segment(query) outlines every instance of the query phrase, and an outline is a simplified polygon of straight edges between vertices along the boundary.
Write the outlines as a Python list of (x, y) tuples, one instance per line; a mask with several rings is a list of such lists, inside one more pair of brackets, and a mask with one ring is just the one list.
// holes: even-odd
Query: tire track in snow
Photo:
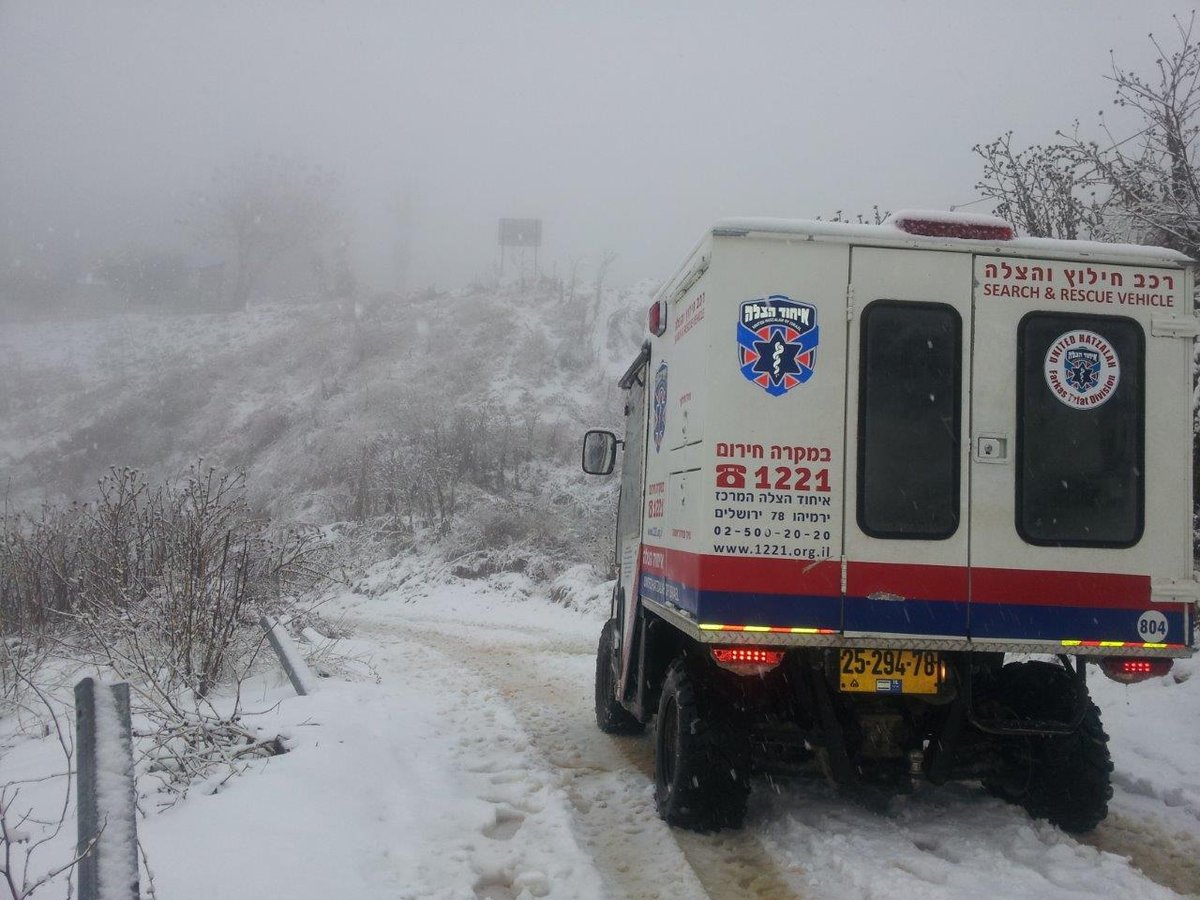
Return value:
[(1147, 877), (1161, 885), (1186, 896), (1200, 896), (1200, 841), (1186, 832), (1168, 833), (1163, 827), (1148, 819), (1133, 820), (1119, 813), (1112, 813), (1090, 834), (1077, 836), (1077, 840), (1101, 850), (1128, 857), (1133, 865)]
[[(708, 834), (700, 834), (680, 829), (671, 829), (670, 834), (685, 855), (710, 897), (756, 897), (765, 900), (779, 900), (801, 896), (784, 879), (778, 868), (778, 862), (768, 854), (755, 834), (749, 829)], [(645, 737), (611, 738), (614, 744), (627, 763), (643, 775), (647, 785), (653, 785), (655, 774), (654, 745), (649, 732)], [(590, 705), (585, 706), (588, 720), (595, 729)], [(581, 702), (590, 704), (592, 699), (590, 693)], [(720, 860), (720, 865), (714, 865), (713, 860)]]
[(800, 896), (752, 830), (703, 835), (670, 828), (658, 817), (653, 801), (654, 756), (651, 737), (609, 737), (595, 727), (592, 706), (593, 645), (547, 630), (521, 629), (516, 644), (503, 642), (504, 629), (475, 630), (462, 623), (415, 619), (394, 625), (358, 620), (365, 631), (402, 634), (466, 664), (502, 696), (553, 771), (575, 811), (579, 837), (616, 897), (661, 900), (692, 897), (791, 900)]

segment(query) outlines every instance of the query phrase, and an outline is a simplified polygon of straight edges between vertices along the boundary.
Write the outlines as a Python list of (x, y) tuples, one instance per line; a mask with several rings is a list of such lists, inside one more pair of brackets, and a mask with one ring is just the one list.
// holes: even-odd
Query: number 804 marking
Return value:
[(1156, 610), (1144, 612), (1138, 619), (1136, 628), (1139, 638), (1146, 643), (1166, 643), (1169, 627), (1169, 623), (1167, 618), (1163, 613)]

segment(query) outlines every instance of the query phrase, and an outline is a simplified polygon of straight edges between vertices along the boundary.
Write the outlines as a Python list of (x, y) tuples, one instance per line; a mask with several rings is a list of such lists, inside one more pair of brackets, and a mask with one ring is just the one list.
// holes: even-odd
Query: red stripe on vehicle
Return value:
[(1127, 609), (1147, 608), (1151, 602), (1151, 578), (1147, 576), (1121, 574), (1026, 570), (975, 567), (971, 569), (971, 599), (972, 603)]
[(693, 553), (686, 551), (643, 545), (642, 561), (645, 571), (663, 576), (687, 586), (709, 591), (819, 596), (841, 596), (840, 562), (833, 560), (812, 561), (808, 560), (774, 559), (767, 557), (734, 557)]
[(847, 562), (847, 596), (852, 597), (869, 597), (873, 594), (885, 593), (907, 599), (963, 602), (967, 594), (967, 569), (963, 567), (862, 562)]

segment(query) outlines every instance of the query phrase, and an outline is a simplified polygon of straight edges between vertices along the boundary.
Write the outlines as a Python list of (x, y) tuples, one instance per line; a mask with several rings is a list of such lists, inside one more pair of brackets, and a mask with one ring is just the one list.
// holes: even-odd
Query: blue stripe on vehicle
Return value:
[(1191, 644), (1191, 634), (1186, 629), (1186, 616), (1181, 606), (1157, 608), (1168, 621), (1168, 632), (1165, 638), (1157, 636), (1148, 638), (1138, 633), (1137, 623), (1144, 610), (991, 604), (972, 604), (970, 610), (970, 635), (977, 639), (1082, 640), (1089, 641), (1158, 642), (1162, 643)]
[(646, 572), (641, 581), (641, 595), (655, 602), (673, 605), (690, 613), (697, 622), (731, 624), (769, 625), (782, 627), (820, 628), (841, 630), (841, 597), (835, 596), (704, 591)]
[(866, 632), (927, 635), (958, 636), (965, 637), (967, 633), (967, 603), (960, 601), (935, 601), (914, 599), (890, 600), (866, 597), (847, 597), (845, 602), (844, 629), (849, 632)]
[[(689, 613), (697, 622), (727, 624), (819, 628), (890, 635), (959, 636), (968, 636), (981, 640), (1029, 640), (1057, 642), (1063, 640), (1143, 642), (1147, 639), (1136, 631), (1139, 618), (1145, 610), (1134, 610), (1010, 604), (969, 604), (959, 601), (888, 600), (857, 597), (830, 596), (704, 591), (658, 575), (642, 573), (640, 595), (658, 603), (672, 605)], [(1168, 619), (1168, 633), (1165, 639), (1155, 638), (1156, 642), (1191, 645), (1190, 617), (1185, 605), (1155, 607)]]

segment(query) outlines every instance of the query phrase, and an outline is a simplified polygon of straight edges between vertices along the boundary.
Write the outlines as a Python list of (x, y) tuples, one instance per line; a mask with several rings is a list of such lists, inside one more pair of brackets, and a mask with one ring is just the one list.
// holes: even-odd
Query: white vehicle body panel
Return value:
[[(668, 309), (666, 333), (650, 339), (644, 382), (645, 468), (641, 550), (631, 582), (631, 560), (621, 560), (628, 604), (637, 602), (703, 641), (1189, 655), (1196, 588), (1191, 572), (1191, 432), (1192, 278), (1184, 256), (1156, 248), (1041, 240), (983, 241), (916, 237), (890, 227), (768, 220), (730, 220), (718, 223), (659, 294)], [(1077, 420), (1046, 401), (1052, 382), (1020, 381), (1021, 339), (1031, 348), (1061, 322), (1063, 335), (1097, 327), (1115, 334), (1100, 347), (1075, 347), (1085, 363), (1079, 395), (1062, 401), (1107, 403), (1094, 380), (1119, 372), (1108, 417), (1144, 393), (1141, 524), (1126, 546), (1087, 546), (1022, 534), (1018, 496), (1019, 455), (1035, 438), (1022, 435), (1018, 403), (1038, 403), (1048, 420), (1086, 423), (1094, 410), (1081, 409)], [(917, 308), (959, 330), (956, 509), (946, 533), (926, 538), (874, 533), (863, 525), (862, 496), (864, 322), (872, 320), (872, 304), (902, 319)], [(1096, 490), (1100, 508), (1130, 511), (1102, 478), (1075, 488), (1065, 479), (1064, 498)], [(1112, 343), (1119, 337), (1135, 342), (1122, 370)], [(1087, 544), (1086, 506), (1072, 519)], [(886, 474), (890, 460), (876, 446), (872, 464)], [(1091, 445), (1081, 439), (1072, 449), (1085, 457)], [(1027, 458), (1025, 471), (1037, 474), (1038, 460)]]

